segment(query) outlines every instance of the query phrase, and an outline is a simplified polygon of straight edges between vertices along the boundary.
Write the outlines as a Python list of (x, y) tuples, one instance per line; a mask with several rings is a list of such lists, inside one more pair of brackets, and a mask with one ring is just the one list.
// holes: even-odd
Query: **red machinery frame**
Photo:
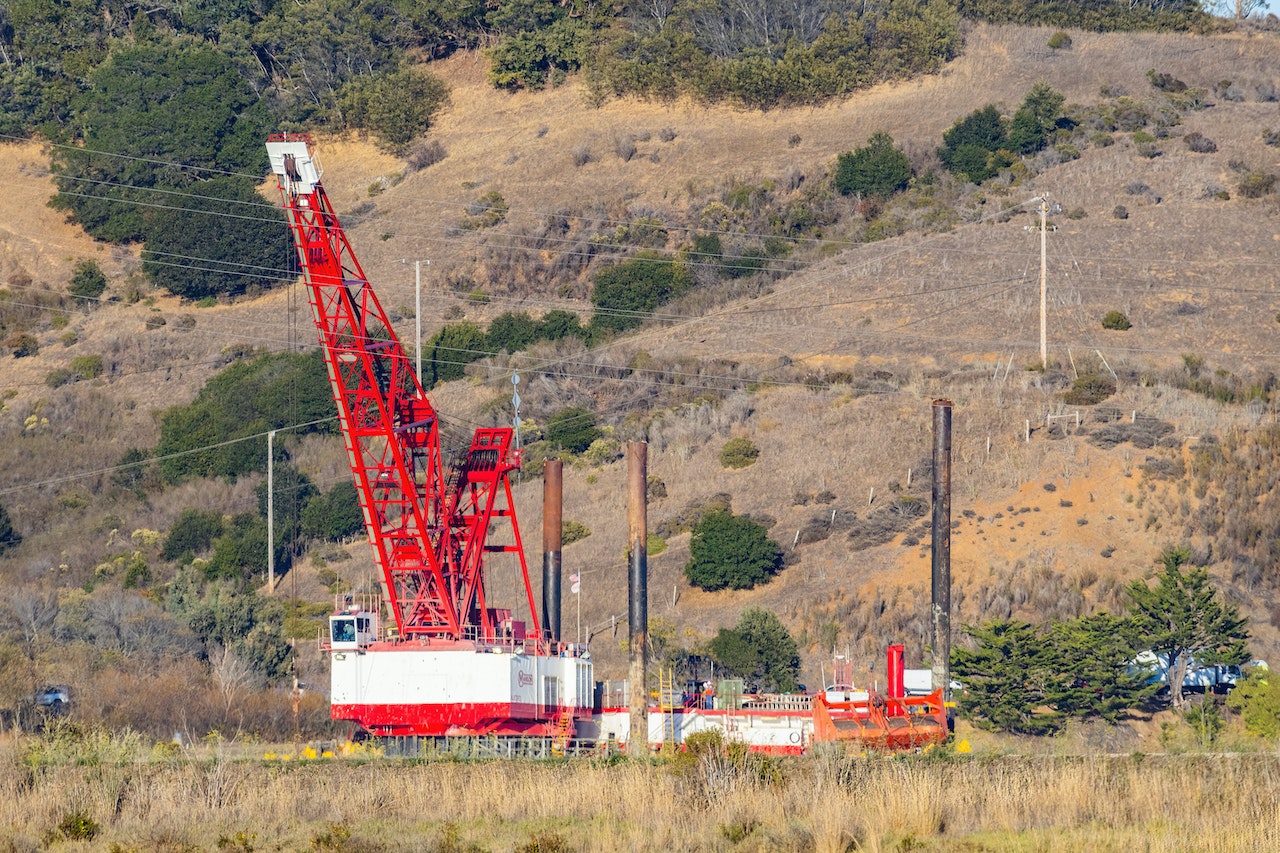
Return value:
[[(447, 467), (440, 441), (439, 418), (363, 271), (321, 183), (310, 136), (301, 134), (271, 134), (267, 143), (309, 295), (357, 493), (391, 613), (401, 637), (422, 636), (459, 640), (492, 638), (499, 635), (501, 612), (489, 607), (485, 593), (484, 554), (510, 551), (518, 554), (532, 625), (531, 637), (542, 637), (508, 476), (521, 465), (511, 428), (478, 428), (466, 452), (454, 467)], [(501, 545), (490, 542), (491, 527), (497, 518), (510, 522), (511, 541)]]

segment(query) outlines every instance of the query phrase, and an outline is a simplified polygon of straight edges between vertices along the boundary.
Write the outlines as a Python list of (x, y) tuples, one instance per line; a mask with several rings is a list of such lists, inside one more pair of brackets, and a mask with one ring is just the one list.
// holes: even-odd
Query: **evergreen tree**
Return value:
[(1185, 547), (1169, 548), (1161, 554), (1157, 585), (1150, 588), (1144, 580), (1135, 580), (1128, 590), (1133, 614), (1143, 641), (1154, 652), (1167, 660), (1170, 697), (1174, 707), (1180, 709), (1184, 706), (1183, 682), (1193, 655), (1198, 664), (1238, 664), (1248, 659), (1246, 643), (1249, 637), (1246, 618), (1242, 617), (1235, 606), (1221, 602), (1205, 567), (1188, 567), (1190, 552)]
[(906, 188), (912, 176), (911, 165), (905, 154), (895, 147), (891, 136), (883, 131), (872, 135), (866, 146), (838, 155), (833, 181), (835, 186), (843, 195), (855, 194), (884, 199)]
[(1034, 85), (1011, 120), (1008, 138), (1010, 148), (1020, 154), (1030, 154), (1043, 149), (1062, 115), (1063, 95), (1055, 91), (1046, 83), (1042, 81)]
[(1008, 142), (1006, 125), (995, 105), (989, 104), (960, 120), (942, 135), (944, 144), (938, 151), (939, 157), (946, 168), (953, 173), (975, 183), (980, 183), (997, 174), (999, 170), (1011, 162), (1006, 149)]
[(685, 577), (694, 586), (707, 591), (748, 589), (767, 582), (782, 568), (782, 549), (766, 535), (768, 529), (750, 519), (722, 510), (705, 515), (693, 529), (690, 545), (690, 558), (685, 569)]
[(22, 537), (13, 527), (11, 519), (7, 511), (2, 504), (0, 507), (0, 555), (22, 543)]
[(736, 628), (720, 630), (709, 646), (710, 653), (720, 669), (745, 680), (749, 686), (764, 692), (791, 692), (797, 690), (800, 659), (796, 642), (779, 618), (771, 611), (756, 607), (744, 609)]
[(1052, 625), (1047, 637), (1054, 674), (1048, 683), (1046, 702), (1062, 714), (1084, 720), (1096, 718), (1115, 724), (1129, 710), (1143, 705), (1155, 694), (1158, 685), (1152, 684), (1146, 673), (1134, 670), (1131, 663), (1139, 649), (1138, 631), (1134, 621), (1104, 613)]
[(1019, 621), (997, 620), (983, 626), (965, 628), (977, 645), (973, 651), (958, 647), (952, 650), (951, 674), (965, 684), (965, 693), (960, 699), (960, 710), (981, 728), (1025, 734), (1044, 735), (1057, 731), (1064, 722), (1063, 713), (1046, 705), (1054, 687), (1052, 651), (1033, 625)]

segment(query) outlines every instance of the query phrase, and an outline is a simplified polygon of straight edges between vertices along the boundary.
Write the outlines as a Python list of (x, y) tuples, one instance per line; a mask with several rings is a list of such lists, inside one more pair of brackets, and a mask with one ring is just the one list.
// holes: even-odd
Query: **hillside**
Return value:
[[(797, 240), (798, 273), (723, 285), (716, 298), (675, 303), (672, 321), (588, 351), (542, 348), (469, 366), (469, 379), (436, 388), (436, 405), (460, 424), (508, 419), (511, 367), (525, 376), (523, 414), (540, 422), (565, 403), (587, 403), (623, 438), (648, 438), (650, 472), (668, 491), (649, 508), (651, 527), (718, 493), (731, 495), (734, 511), (772, 519), (771, 536), (795, 554), (775, 582), (745, 593), (698, 593), (682, 580), (689, 535), (671, 536), (668, 550), (651, 558), (651, 616), (666, 620), (677, 643), (704, 641), (753, 603), (775, 609), (802, 640), (805, 679), (813, 685), (834, 644), (870, 664), (887, 641), (906, 641), (914, 664), (927, 632), (928, 537), (916, 523), (867, 548), (849, 539), (903, 493), (927, 497), (931, 399), (955, 401), (953, 535), (958, 623), (1000, 616), (1068, 616), (1119, 603), (1122, 585), (1146, 571), (1161, 548), (1189, 540), (1253, 619), (1255, 656), (1280, 657), (1280, 637), (1268, 611), (1275, 570), (1260, 585), (1238, 583), (1219, 545), (1192, 524), (1197, 494), (1159, 461), (1189, 461), (1201, 441), (1275, 423), (1271, 396), (1244, 406), (1188, 390), (1186, 353), (1203, 358), (1203, 376), (1252, 382), (1277, 369), (1275, 259), (1280, 247), (1278, 195), (1243, 198), (1236, 188), (1248, 170), (1280, 171), (1280, 151), (1262, 138), (1279, 124), (1278, 33), (1245, 30), (1213, 36), (1073, 33), (1070, 49), (1049, 50), (1051, 30), (980, 25), (967, 30), (965, 52), (939, 75), (877, 88), (824, 107), (759, 111), (619, 99), (588, 107), (579, 80), (537, 93), (492, 90), (478, 56), (462, 52), (435, 67), (452, 88), (451, 104), (430, 134), (447, 156), (417, 172), (358, 138), (321, 141), (326, 187), (347, 216), (352, 243), (384, 303), (401, 311), (400, 336), (412, 340), (413, 260), (427, 258), (424, 335), (459, 317), (483, 322), (506, 310), (590, 312), (588, 267), (572, 260), (584, 235), (650, 216), (670, 223), (671, 240), (697, 229), (708, 206), (737, 186), (765, 186), (780, 199), (818, 181), (836, 156), (884, 129), (921, 166), (934, 165), (943, 130), (990, 101), (1009, 112), (1041, 78), (1078, 105), (1152, 97), (1151, 69), (1206, 90), (1205, 108), (1184, 112), (1153, 158), (1125, 131), (1063, 163), (1045, 159), (1024, 177), (957, 189), (955, 227), (925, 230), (901, 211), (905, 234), (864, 243), (866, 222), (851, 214), (817, 238)], [(17, 143), (0, 148), (0, 171), (11, 191), (0, 198), (0, 278), (62, 292), (78, 258), (95, 257), (109, 276), (111, 303), (40, 329), (38, 355), (4, 359), (0, 497), (25, 541), (0, 559), (0, 570), (15, 588), (81, 585), (133, 530), (167, 531), (185, 507), (253, 510), (255, 479), (185, 483), (150, 501), (110, 489), (106, 471), (129, 449), (155, 446), (158, 411), (186, 401), (240, 350), (308, 345), (313, 336), (304, 295), (296, 286), (202, 308), (147, 289), (135, 252), (98, 246), (44, 205), (54, 190), (39, 146)], [(581, 622), (593, 632), (626, 609), (624, 467), (618, 462), (567, 467), (565, 515), (593, 532), (565, 550), (566, 569), (584, 574)], [(1050, 370), (1038, 372), (1038, 242), (1028, 201), (1044, 193), (1063, 206), (1048, 239)], [(302, 557), (289, 581), (304, 598), (323, 601), (322, 567), (358, 588), (371, 573), (366, 547), (355, 543), (348, 559)], [(294, 460), (326, 488), (345, 476), (341, 443), (307, 438), (294, 447)], [(1105, 407), (1064, 405), (1062, 393), (1080, 373), (1107, 371), (1119, 380)], [(537, 562), (541, 482), (527, 479), (516, 490), (532, 564)], [(48, 388), (47, 374), (86, 353), (104, 356), (103, 378)], [(621, 677), (625, 629), (594, 637), (599, 678)], [(510, 209), (496, 227), (459, 228), (470, 203), (497, 191)], [(716, 459), (726, 439), (750, 437), (763, 451), (753, 467), (727, 472)], [(1114, 419), (1169, 425), (1168, 433), (1099, 439)], [(1045, 427), (1048, 412), (1081, 412), (1081, 428)], [(1134, 328), (1107, 332), (1099, 322), (1110, 309), (1125, 312)], [(1215, 141), (1216, 152), (1195, 154), (1182, 139), (1195, 131)], [(563, 244), (543, 232), (552, 216), (574, 221)], [(564, 625), (577, 632), (575, 601), (566, 599)], [(73, 681), (76, 664), (59, 661), (54, 669)]]

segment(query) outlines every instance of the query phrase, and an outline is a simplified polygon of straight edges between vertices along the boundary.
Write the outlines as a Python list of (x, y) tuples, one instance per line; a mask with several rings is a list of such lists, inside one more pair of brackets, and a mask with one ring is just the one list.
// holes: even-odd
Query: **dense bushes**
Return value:
[(912, 176), (912, 168), (905, 154), (894, 146), (892, 137), (886, 133), (880, 132), (872, 135), (865, 146), (838, 156), (833, 177), (834, 187), (844, 195), (855, 194), (884, 199), (906, 188)]
[(782, 549), (767, 536), (766, 528), (748, 518), (722, 511), (708, 514), (694, 526), (690, 544), (690, 559), (685, 569), (685, 577), (693, 585), (707, 591), (726, 589), (750, 589), (759, 584), (768, 582), (782, 567)]
[(97, 300), (107, 288), (107, 278), (97, 263), (90, 259), (79, 261), (69, 283), (68, 292), (73, 296), (85, 301)]
[(711, 641), (708, 650), (721, 671), (744, 680), (746, 688), (752, 691), (771, 692), (792, 692), (799, 689), (799, 655), (797, 643), (781, 621), (772, 611), (757, 607), (749, 607), (743, 611), (738, 623), (734, 628), (721, 629)]
[(958, 11), (964, 17), (999, 23), (1063, 27), (1096, 31), (1169, 30), (1204, 30), (1212, 20), (1198, 0), (1144, 0), (1140, 2), (1125, 0), (1098, 0), (1084, 4), (1073, 0), (957, 0)]
[(683, 95), (706, 101), (726, 100), (755, 109), (818, 102), (882, 81), (936, 70), (958, 52), (960, 44), (958, 20), (953, 5), (941, 0), (891, 0), (855, 11), (821, 11), (805, 4), (785, 5), (709, 3), (674, 4), (666, 25), (650, 32), (632, 27), (593, 55), (587, 69), (589, 83), (598, 98), (631, 94), (667, 99)]
[(655, 253), (644, 252), (628, 260), (597, 273), (591, 297), (595, 310), (591, 322), (592, 328), (616, 332), (640, 326), (661, 305), (689, 290), (693, 284), (692, 276), (685, 266)]
[(573, 453), (583, 453), (602, 435), (596, 424), (595, 414), (582, 407), (569, 407), (553, 413), (547, 420), (545, 431), (546, 439), (551, 446)]
[(243, 294), (250, 286), (268, 286), (291, 278), (292, 246), (283, 213), (264, 203), (251, 181), (236, 177), (220, 177), (197, 182), (171, 198), (173, 208), (147, 222), (143, 267), (154, 283), (175, 295), (194, 300), (221, 295)]
[(1066, 120), (1061, 116), (1064, 97), (1041, 81), (1034, 85), (1010, 120), (1004, 119), (995, 104), (988, 104), (959, 120), (943, 134), (943, 146), (938, 149), (938, 155), (944, 166), (956, 176), (975, 183), (981, 183), (1013, 163), (1015, 155), (1031, 154), (1045, 147), (1055, 129)]
[(493, 319), (487, 332), (475, 323), (467, 321), (445, 325), (424, 344), (423, 384), (428, 390), (438, 383), (463, 378), (467, 364), (500, 352), (515, 353), (541, 341), (555, 341), (570, 337), (585, 338), (587, 334), (575, 313), (556, 308), (546, 313), (540, 320), (534, 320), (526, 312), (504, 312)]
[(306, 423), (293, 432), (333, 431), (333, 405), (327, 373), (318, 350), (307, 354), (280, 353), (233, 363), (207, 383), (191, 404), (170, 408), (161, 417), (161, 436), (156, 455), (161, 457), (159, 468), (166, 481), (175, 482), (198, 476), (236, 477), (248, 472), (266, 469), (266, 431)]
[(338, 99), (338, 104), (347, 125), (374, 133), (388, 151), (402, 153), (427, 130), (435, 114), (448, 102), (448, 86), (421, 68), (412, 67), (401, 70), (358, 77), (347, 83)]

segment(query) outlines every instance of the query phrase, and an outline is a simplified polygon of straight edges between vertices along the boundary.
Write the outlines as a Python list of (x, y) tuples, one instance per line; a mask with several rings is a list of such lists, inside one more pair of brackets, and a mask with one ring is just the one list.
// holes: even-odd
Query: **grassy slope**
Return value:
[[(622, 359), (641, 346), (657, 354), (716, 355), (770, 367), (784, 358), (823, 367), (887, 367), (901, 380), (901, 392), (857, 398), (785, 387), (667, 414), (651, 435), (650, 472), (665, 479), (670, 495), (649, 509), (654, 524), (707, 494), (731, 492), (736, 510), (772, 515), (781, 542), (819, 512), (864, 513), (870, 489), (881, 499), (930, 453), (928, 401), (944, 394), (956, 401), (954, 570), (965, 591), (960, 618), (976, 618), (1004, 590), (1013, 613), (1044, 612), (1036, 566), (1075, 579), (1087, 597), (1110, 601), (1107, 577), (1132, 577), (1181, 532), (1146, 524), (1137, 470), (1147, 451), (1099, 451), (1080, 439), (1019, 441), (1024, 424), (1059, 404), (1055, 388), (1019, 368), (1035, 359), (1035, 242), (1020, 217), (1006, 224), (970, 224), (943, 236), (900, 238), (847, 250), (778, 285), (764, 297), (617, 347)], [(502, 192), (512, 210), (498, 234), (536, 225), (549, 211), (591, 203), (620, 217), (639, 209), (682, 210), (730, 179), (778, 179), (793, 169), (815, 177), (834, 156), (884, 128), (912, 152), (929, 152), (955, 118), (991, 100), (1012, 108), (1037, 78), (1047, 79), (1072, 102), (1093, 103), (1104, 84), (1144, 96), (1150, 67), (1205, 87), (1226, 76), (1249, 85), (1275, 81), (1276, 34), (1214, 37), (1076, 34), (1070, 51), (1049, 51), (1047, 30), (979, 27), (969, 33), (966, 54), (938, 77), (874, 90), (823, 108), (759, 113), (624, 101), (589, 110), (576, 83), (549, 92), (513, 95), (488, 89), (479, 57), (455, 56), (440, 69), (453, 85), (453, 105), (433, 133), (450, 155), (370, 200), (368, 186), (402, 165), (358, 142), (325, 142), (326, 185), (342, 211), (373, 200), (374, 214), (350, 231), (361, 260), (388, 306), (413, 305), (412, 270), (401, 259), (431, 257), (429, 310), (460, 304), (441, 282), (486, 262), (473, 234), (451, 230), (467, 202), (492, 189)], [(1102, 347), (1110, 361), (1143, 367), (1177, 362), (1182, 352), (1195, 351), (1232, 370), (1273, 364), (1274, 305), (1269, 274), (1280, 233), (1276, 202), (1203, 199), (1206, 183), (1235, 186), (1229, 160), (1274, 168), (1277, 153), (1260, 142), (1261, 129), (1276, 122), (1275, 105), (1246, 100), (1191, 114), (1180, 132), (1201, 131), (1218, 141), (1218, 154), (1193, 155), (1174, 137), (1155, 160), (1139, 158), (1127, 140), (1046, 172), (978, 212), (1045, 193), (1089, 214), (1052, 235), (1051, 335), (1078, 356)], [(198, 311), (165, 297), (72, 320), (80, 342), (63, 348), (57, 329), (44, 332), (39, 357), (7, 362), (1, 386), (18, 391), (4, 412), (18, 423), (40, 402), (54, 416), (48, 437), (29, 436), (22, 453), (6, 452), (7, 482), (22, 483), (108, 464), (128, 446), (155, 440), (154, 410), (192, 397), (225, 347), (311, 339), (305, 307), (291, 312), (288, 293)], [(928, 552), (893, 544), (850, 554), (839, 534), (811, 546), (774, 584), (748, 593), (703, 595), (680, 583), (688, 536), (652, 560), (652, 613), (704, 638), (750, 603), (774, 607), (797, 628), (810, 627), (878, 594), (905, 616), (894, 628), (914, 635), (922, 626)], [(51, 286), (62, 286), (75, 257), (101, 257), (117, 291), (138, 262), (128, 252), (103, 253), (41, 206), (51, 189), (32, 145), (3, 152), (13, 189), (1, 203), (5, 278), (20, 266)], [(594, 535), (566, 550), (566, 566), (586, 573), (582, 620), (594, 626), (625, 610), (623, 468), (617, 463), (597, 473), (568, 472), (566, 517), (587, 523)], [(1115, 405), (1172, 421), (1183, 438), (1249, 423), (1245, 413), (1156, 387), (1123, 387)], [(103, 547), (83, 534), (104, 512), (92, 506), (36, 536), (5, 565), (20, 578), (32, 578), (57, 561), (90, 567)], [(100, 388), (114, 414), (106, 419), (83, 386), (51, 391), (41, 383), (49, 369), (93, 351), (109, 355), (123, 374)], [(438, 391), (440, 409), (468, 419), (511, 388), (506, 373)], [(125, 528), (165, 528), (198, 493), (191, 487), (156, 507), (117, 506)], [(22, 528), (59, 514), (55, 490), (23, 490), (3, 498)], [(731, 435), (749, 435), (765, 449), (759, 463), (740, 472), (723, 472), (714, 455)], [(518, 487), (528, 546), (536, 556), (540, 483)], [(607, 634), (596, 644), (603, 677), (620, 675), (621, 648)], [(1096, 320), (1111, 307), (1126, 311), (1136, 324), (1129, 333), (1103, 332)], [(340, 448), (306, 450), (328, 477), (342, 476)], [(791, 495), (826, 488), (838, 497), (827, 507), (793, 507)], [(368, 554), (358, 545), (340, 571), (355, 582), (367, 573)], [(617, 137), (650, 133), (627, 163), (613, 153)], [(824, 652), (810, 631), (805, 676), (813, 684)], [(246, 486), (216, 488), (228, 506), (251, 503)], [(990, 382), (996, 360), (1014, 355), (1014, 371), (1003, 383)], [(1124, 190), (1140, 180), (1162, 198), (1152, 205)], [(867, 648), (898, 638), (918, 647), (919, 635), (862, 637)], [(1261, 653), (1277, 650), (1275, 632), (1259, 623)], [(73, 436), (91, 436), (76, 455), (56, 452)], [(173, 321), (183, 312), (195, 315), (196, 329), (181, 334)], [(144, 334), (143, 321), (157, 310), (171, 322)], [(953, 284), (973, 287), (945, 298), (923, 293)], [(573, 149), (589, 147), (594, 162), (574, 167)], [(1026, 275), (1012, 291), (979, 285)], [(582, 307), (580, 286), (556, 306)], [(1126, 222), (1110, 217), (1117, 203), (1130, 207)], [(572, 632), (577, 616), (569, 599), (564, 622)], [(499, 299), (474, 317), (511, 307)], [(839, 644), (857, 642), (846, 622)]]

